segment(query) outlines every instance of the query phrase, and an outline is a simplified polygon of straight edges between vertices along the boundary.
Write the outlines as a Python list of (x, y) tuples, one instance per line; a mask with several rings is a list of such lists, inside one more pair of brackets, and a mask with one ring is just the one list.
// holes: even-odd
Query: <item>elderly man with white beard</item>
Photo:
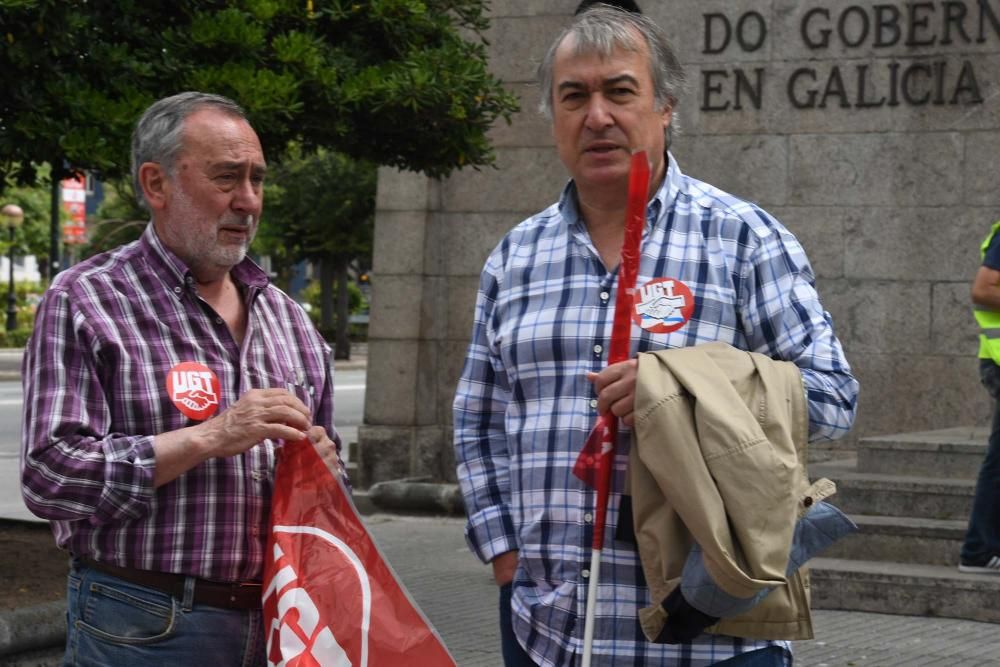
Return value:
[(214, 664), (265, 665), (260, 583), (264, 564), (276, 448), (284, 441), (310, 440), (329, 459), (338, 459), (339, 441), (333, 423), (332, 373), (328, 348), (300, 307), (269, 282), (267, 275), (246, 256), (261, 214), (266, 163), (257, 135), (236, 102), (214, 95), (188, 91), (153, 103), (138, 122), (132, 140), (132, 176), (151, 220), (140, 240), (89, 259), (58, 275), (42, 300), (24, 362), (25, 397), (21, 487), (26, 504), (38, 516), (51, 521), (57, 544), (72, 556), (68, 585), (67, 665)]

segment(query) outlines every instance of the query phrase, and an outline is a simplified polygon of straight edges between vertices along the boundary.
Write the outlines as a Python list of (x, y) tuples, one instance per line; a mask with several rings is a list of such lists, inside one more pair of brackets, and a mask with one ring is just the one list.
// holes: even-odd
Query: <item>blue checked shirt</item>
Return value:
[[(488, 258), (481, 278), (471, 342), (454, 403), (457, 469), (468, 512), (467, 542), (484, 563), (509, 550), (520, 550), (512, 600), (514, 630), (534, 660), (544, 666), (570, 665), (582, 652), (595, 494), (572, 474), (573, 463), (596, 419), (596, 394), (585, 374), (605, 367), (617, 289), (617, 270), (606, 270), (576, 209), (574, 185), (570, 182), (558, 203), (523, 222), (510, 232)], [(694, 295), (695, 306), (689, 321), (677, 331), (656, 334), (633, 325), (631, 353), (720, 341), (796, 364), (801, 370), (808, 397), (811, 440), (832, 439), (845, 435), (853, 423), (858, 387), (814, 287), (814, 275), (802, 248), (790, 232), (760, 208), (682, 174), (670, 155), (665, 180), (648, 206), (637, 286), (664, 276), (684, 282)], [(631, 433), (620, 427), (596, 609), (594, 665), (708, 665), (770, 643), (704, 634), (686, 646), (648, 643), (638, 624), (637, 610), (651, 604), (635, 545), (613, 540)]]

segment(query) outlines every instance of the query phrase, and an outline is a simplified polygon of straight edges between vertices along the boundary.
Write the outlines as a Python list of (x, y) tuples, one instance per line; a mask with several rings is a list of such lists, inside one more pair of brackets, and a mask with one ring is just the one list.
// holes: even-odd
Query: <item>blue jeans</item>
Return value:
[(987, 452), (979, 472), (967, 533), (961, 552), (961, 563), (968, 565), (981, 565), (994, 556), (1000, 556), (1000, 366), (987, 359), (980, 362), (980, 375), (982, 383), (995, 401), (994, 411)]
[(499, 605), (499, 614), (501, 637), (501, 649), (505, 667), (537, 667), (520, 644), (517, 639), (513, 629), (511, 601), (512, 591), (512, 583), (500, 586)]
[(189, 579), (185, 599), (178, 599), (157, 590), (130, 583), (88, 567), (74, 559), (68, 578), (67, 641), (64, 666), (105, 667), (113, 665), (201, 665), (245, 667), (266, 665), (265, 635), (261, 610), (230, 610), (192, 604), (194, 578)]
[(718, 663), (716, 663), (716, 667), (784, 667), (785, 663), (785, 652), (783, 648), (778, 646), (770, 646), (765, 648), (743, 653)]

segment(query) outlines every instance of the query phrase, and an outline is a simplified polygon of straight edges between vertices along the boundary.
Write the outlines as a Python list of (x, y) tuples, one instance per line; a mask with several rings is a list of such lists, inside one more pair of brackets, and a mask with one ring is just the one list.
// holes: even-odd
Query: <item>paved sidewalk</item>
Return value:
[[(496, 590), (488, 570), (466, 548), (462, 534), (463, 520), (451, 518), (429, 518), (375, 514), (366, 519), (378, 544), (415, 599), (438, 630), (461, 667), (498, 667), (501, 663), (497, 625)], [(795, 643), (796, 667), (940, 667), (1000, 665), (1000, 626), (989, 623), (850, 612), (816, 610), (814, 614), (817, 639)]]
[[(481, 565), (467, 549), (462, 535), (463, 519), (375, 514), (365, 518), (379, 546), (418, 604), (440, 633), (460, 667), (498, 667), (502, 664), (499, 649), (496, 590), (487, 567)], [(955, 620), (818, 610), (814, 612), (817, 639), (795, 643), (796, 667), (939, 667), (1000, 665), (1000, 625)], [(0, 665), (59, 665), (59, 650), (38, 652), (33, 659), (16, 661), (0, 657)]]

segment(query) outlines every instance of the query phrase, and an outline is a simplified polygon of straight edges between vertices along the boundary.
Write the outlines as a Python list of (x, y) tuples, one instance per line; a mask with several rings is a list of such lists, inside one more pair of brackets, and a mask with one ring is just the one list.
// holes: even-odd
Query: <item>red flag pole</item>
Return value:
[[(625, 224), (625, 233), (620, 258), (617, 295), (609, 350), (608, 365), (628, 360), (630, 351), (633, 296), (639, 265), (640, 244), (644, 226), (650, 176), (649, 163), (645, 151), (639, 151), (632, 154)], [(585, 621), (583, 667), (589, 667), (591, 661), (599, 576), (612, 471), (614, 462), (617, 427), (617, 418), (610, 413), (599, 415), (593, 434), (600, 438), (600, 451), (596, 458), (596, 503), (590, 572)]]

